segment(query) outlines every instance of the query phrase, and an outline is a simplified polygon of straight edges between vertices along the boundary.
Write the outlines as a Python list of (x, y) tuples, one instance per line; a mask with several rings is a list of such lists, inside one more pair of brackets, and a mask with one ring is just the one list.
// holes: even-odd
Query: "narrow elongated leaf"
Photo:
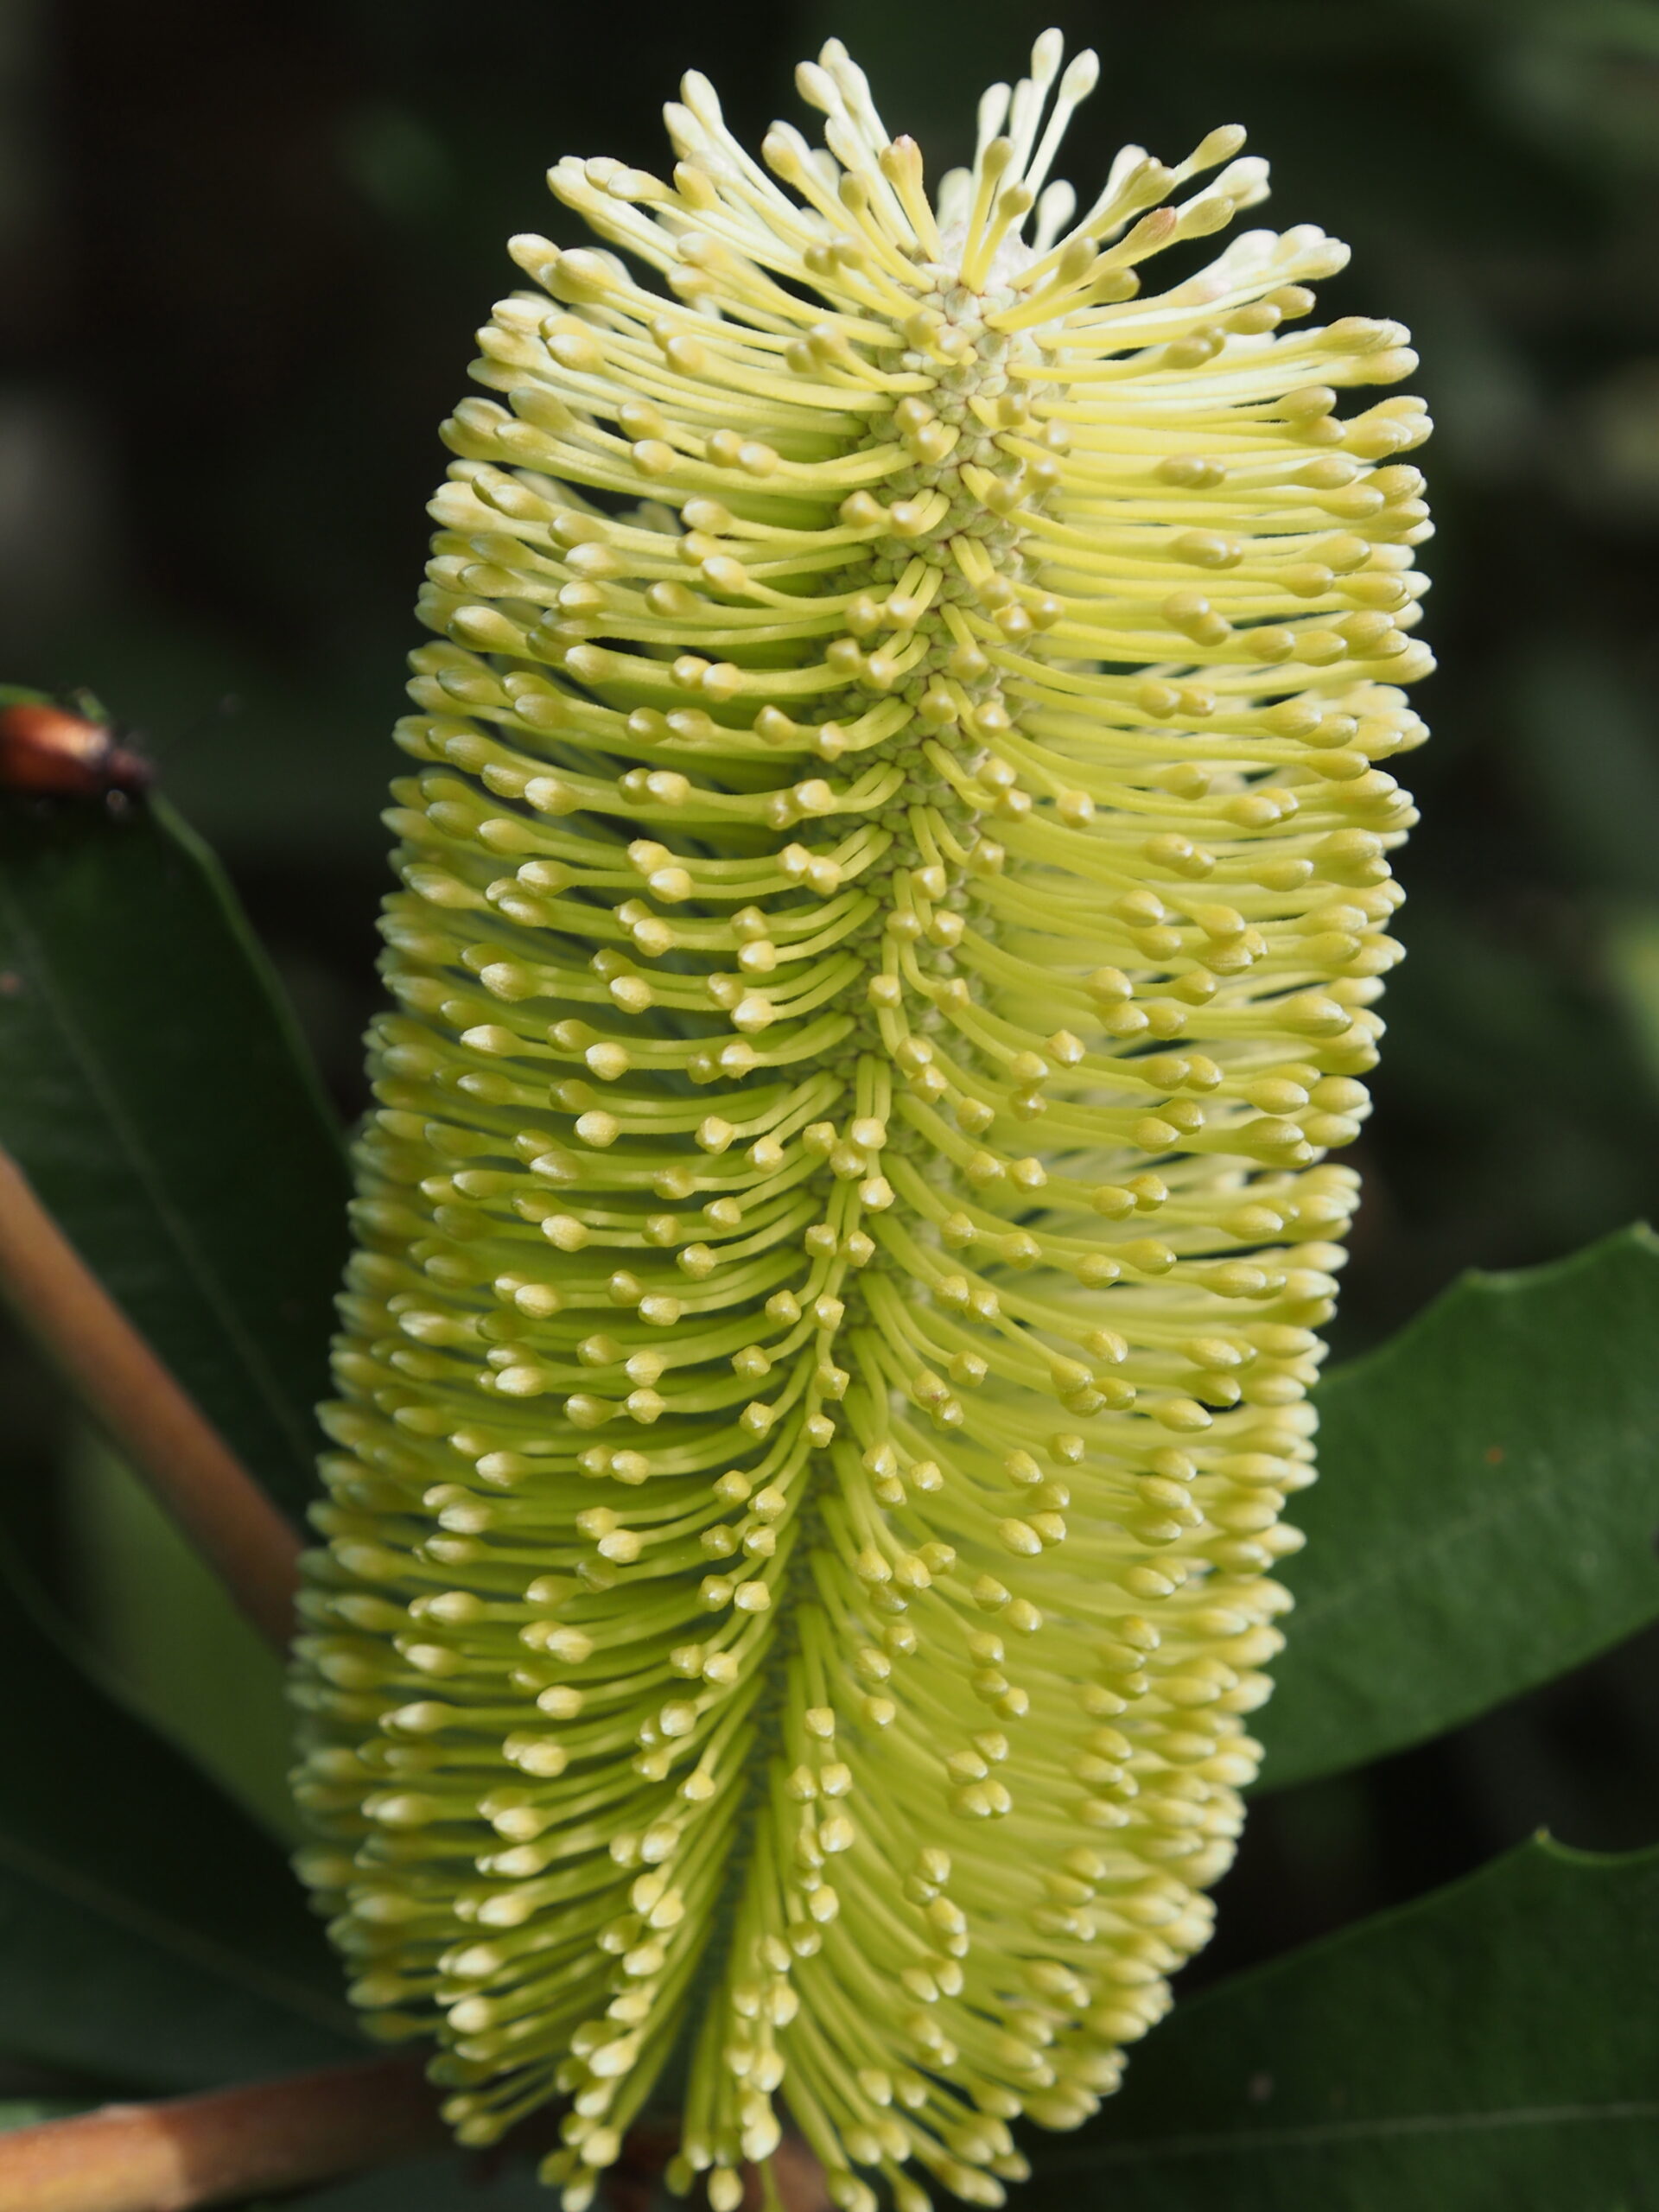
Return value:
[(71, 1550), (77, 1564), (78, 1616), (101, 1673), (118, 1682), (123, 1704), (157, 1727), (270, 1834), (287, 1843), (296, 1840), (296, 1819), (287, 1777), (292, 1760), (293, 1716), (286, 1697), (283, 1661), (240, 1612), (219, 1579), (149, 1490), (89, 1432), (70, 1454), (65, 1469)]
[(0, 818), (0, 1138), (81, 1254), (232, 1446), (283, 1505), (297, 1514), (313, 1493), (313, 1406), (323, 1389), (332, 1301), (345, 1249), (346, 1173), (327, 1109), (270, 974), (215, 861), (163, 801), (148, 801), (116, 816), (91, 802), (2, 799)]
[(281, 1850), (164, 1740), (125, 1710), (77, 1665), (16, 1575), (0, 1592), (0, 1662), (14, 1690), (0, 1706), (0, 2052), (137, 2092), (175, 2092), (352, 2056), (359, 2050), (321, 1935), (285, 1866)]
[(1641, 1227), (1607, 1238), (1561, 1262), (1522, 1272), (1466, 1277), (1385, 1347), (1333, 1374), (1319, 1390), (1321, 1482), (1297, 1507), (1309, 1544), (1284, 1575), (1298, 1600), (1273, 1702), (1259, 1718), (1268, 1785), (1276, 1787), (1355, 1765), (1449, 1728), (1587, 1659), (1659, 1615), (1659, 1571), (1651, 1541), (1659, 1519), (1659, 1239)]
[(196, 1932), (182, 1916), (153, 1919), (116, 1890), (74, 1877), (60, 1864), (19, 1851), (8, 1838), (0, 1846), (0, 2051), (133, 2094), (166, 2094), (361, 2056), (361, 2044), (326, 2026), (327, 2000), (309, 1999), (276, 1969), (267, 1970)]
[(1138, 2054), (1121, 2094), (1091, 2127), (1064, 2144), (1033, 2140), (1039, 2193), (1060, 2184), (1079, 2212), (1634, 2212), (1650, 2202), (1659, 2154), (1659, 1850), (1607, 1859), (1568, 1851), (1546, 1840), (1524, 1846), (1469, 1879), (1224, 1985), (1177, 2009)]

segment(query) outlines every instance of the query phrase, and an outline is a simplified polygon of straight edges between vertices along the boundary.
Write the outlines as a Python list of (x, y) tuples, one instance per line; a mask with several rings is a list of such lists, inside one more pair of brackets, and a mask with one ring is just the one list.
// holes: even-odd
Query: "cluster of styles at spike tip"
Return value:
[(925, 2212), (916, 2171), (984, 2206), (1027, 2171), (1010, 2123), (1071, 2128), (1095, 2111), (1208, 1929), (1260, 1749), (1248, 1732), (1289, 1601), (1273, 1570), (1300, 1541), (1280, 1509), (1312, 1476), (1314, 1383), (1357, 1178), (1332, 1157), (1361, 1127), (1410, 799), (1384, 764), (1425, 735), (1402, 687), (1432, 665), (1419, 639), (1421, 402), (1338, 405), (1344, 388), (1394, 384), (1414, 362), (1395, 323), (1309, 317), (1346, 251), (1314, 227), (1240, 227), (1268, 183), (1232, 126), (1172, 167), (1131, 146), (1086, 205), (1048, 172), (1096, 62), (1046, 34), (1025, 81), (986, 95), (975, 163), (926, 189), (917, 145), (889, 135), (839, 43), (798, 76), (826, 144), (779, 123), (752, 158), (698, 75), (667, 110), (671, 174), (570, 157), (550, 178), (604, 248), (512, 241), (524, 282), (496, 307), (454, 419), (391, 821), (399, 844), (352, 1262), (297, 1671), (311, 1881), (377, 2034), (428, 2039), (459, 2139), (485, 2144), (544, 2101), (563, 2113), (543, 2174), (580, 2212), (642, 2112), (676, 2113), (670, 2184), (730, 2212), (787, 2126), (806, 2139), (845, 2212)]

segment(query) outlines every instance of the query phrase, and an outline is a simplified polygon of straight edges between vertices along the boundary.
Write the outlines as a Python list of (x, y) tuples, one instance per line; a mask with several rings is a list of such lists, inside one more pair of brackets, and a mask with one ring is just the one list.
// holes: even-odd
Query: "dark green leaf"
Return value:
[(50, 1618), (36, 1612), (28, 1585), (14, 1576), (0, 1592), (0, 1665), (11, 1688), (0, 1712), (0, 2052), (37, 2066), (148, 2094), (180, 2091), (360, 2054), (326, 1946), (277, 1847), (161, 1738), (125, 1710), (75, 1663)]
[(1650, 2204), (1659, 2153), (1659, 1850), (1607, 1859), (1542, 1843), (1529, 1844), (1468, 1879), (1180, 2004), (1131, 2061), (1123, 2091), (1083, 2133), (1033, 2147), (1041, 2182), (1062, 2184), (1080, 2212), (1634, 2212)]
[(284, 1975), (200, 1933), (182, 1916), (155, 1917), (112, 1887), (82, 1880), (58, 1863), (32, 1857), (5, 1839), (0, 1842), (0, 2050), (60, 2069), (124, 2095), (168, 2094), (359, 2057), (363, 2052), (344, 2025), (336, 2032), (323, 2024), (330, 2007)]
[(1659, 1616), (1659, 1567), (1652, 1543), (1659, 1516), (1659, 1240), (1643, 1228), (1611, 1236), (1560, 1263), (1510, 1274), (1466, 1277), (1382, 1350), (1336, 1371), (1319, 1389), (1321, 1478), (1295, 1516), (1310, 1541), (1284, 1575), (1297, 1599), (1274, 1698), (1259, 1721), (1268, 1754), (1264, 1779), (1274, 1788), (1352, 1766), (1446, 1730), (1578, 1664)]
[(139, 803), (118, 814), (86, 801), (27, 801), (8, 797), (0, 804), (0, 1144), (17, 1159), (48, 1210), (176, 1376), (280, 1503), (297, 1516), (314, 1491), (314, 1406), (326, 1388), (326, 1350), (346, 1243), (346, 1170), (327, 1109), (273, 981), (216, 862), (164, 802)]
[(294, 1714), (287, 1700), (284, 1661), (239, 1610), (224, 1585), (149, 1490), (87, 1429), (72, 1442), (61, 1469), (68, 1548), (74, 1567), (75, 1618), (103, 1676), (118, 1683), (123, 1704), (155, 1726), (278, 1840), (297, 1841), (300, 1826), (289, 1789)]

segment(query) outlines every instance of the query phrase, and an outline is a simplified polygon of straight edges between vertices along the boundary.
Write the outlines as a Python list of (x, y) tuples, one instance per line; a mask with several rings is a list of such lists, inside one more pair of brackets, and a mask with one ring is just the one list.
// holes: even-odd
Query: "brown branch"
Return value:
[[(257, 2192), (283, 2190), (450, 2148), (434, 2091), (423, 2077), (419, 2059), (378, 2059), (150, 2105), (118, 2105), (0, 2134), (0, 2207), (6, 2212), (189, 2212)], [(771, 2190), (753, 2165), (741, 2168), (746, 2212), (832, 2212), (823, 2168), (803, 2141), (787, 2134), (771, 2160)], [(661, 2196), (661, 2175), (679, 2139), (677, 2126), (644, 2121), (628, 2133), (619, 2163), (605, 2173), (602, 2201), (608, 2212), (644, 2212)], [(543, 2112), (513, 2133), (522, 2157), (551, 2147), (550, 2113)], [(495, 2151), (478, 2154), (484, 2171), (500, 2155)]]
[(279, 1649), (285, 1649), (292, 1630), (300, 1538), (99, 1281), (40, 1203), (17, 1164), (0, 1150), (0, 1294), (215, 1572), (247, 1618)]
[(145, 2106), (113, 2105), (79, 2117), (48, 2122), (0, 2135), (0, 2202), (7, 2212), (185, 2212), (265, 2190), (281, 2190), (442, 2149), (448, 2139), (417, 2060), (381, 2059)]

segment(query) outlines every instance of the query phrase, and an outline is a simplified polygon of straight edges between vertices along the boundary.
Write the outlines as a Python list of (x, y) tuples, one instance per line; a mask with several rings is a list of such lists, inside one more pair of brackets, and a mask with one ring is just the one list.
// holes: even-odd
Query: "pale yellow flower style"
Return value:
[(1128, 148), (1085, 212), (1048, 170), (1096, 63), (1045, 34), (1024, 82), (985, 96), (976, 162), (927, 195), (915, 143), (890, 137), (838, 43), (798, 74), (828, 146), (778, 124), (752, 160), (696, 75), (667, 112), (673, 175), (567, 158), (550, 182), (613, 251), (512, 241), (524, 278), (481, 334), (483, 397), (456, 409), (404, 747), (386, 976), (399, 1010), (379, 1021), (322, 1533), (304, 1605), (302, 1796), (325, 1839), (305, 1856), (378, 2033), (431, 2037), (460, 2138), (486, 2143), (542, 2101), (569, 2101), (548, 2174), (578, 2212), (649, 2097), (682, 2115), (671, 2182), (730, 2212), (788, 2116), (823, 2159), (837, 2205), (925, 2212), (910, 2161), (978, 2205), (1025, 2171), (1009, 2123), (1070, 2128), (1094, 2110), (1207, 1929), (1259, 1750), (1245, 1730), (1281, 1641), (1281, 1501), (1312, 1478), (1312, 1384), (1357, 1179), (1325, 1158), (1360, 1126), (1409, 800), (1382, 763), (1424, 735), (1399, 686), (1431, 665), (1416, 639), (1421, 403), (1401, 397), (1340, 416), (1336, 387), (1392, 383), (1414, 364), (1396, 324), (1306, 319), (1345, 250), (1308, 226), (1209, 242), (1268, 188), (1230, 126), (1173, 168)]

